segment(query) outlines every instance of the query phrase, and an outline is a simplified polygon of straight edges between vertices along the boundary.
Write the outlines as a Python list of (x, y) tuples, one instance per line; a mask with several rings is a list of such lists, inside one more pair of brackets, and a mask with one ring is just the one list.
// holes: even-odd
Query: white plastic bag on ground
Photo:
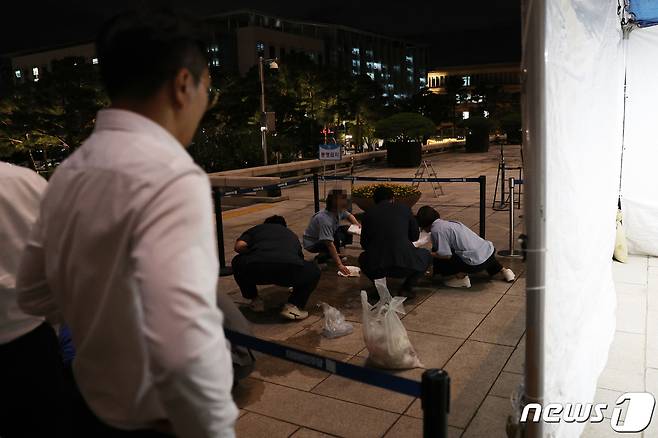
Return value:
[(361, 295), (363, 314), (363, 332), (366, 346), (369, 352), (368, 362), (375, 366), (393, 369), (403, 369), (414, 368), (423, 366), (409, 340), (407, 332), (397, 314), (405, 314), (403, 303), (406, 297), (391, 297), (384, 279), (374, 281), (380, 296), (380, 301), (372, 307), (367, 300), (367, 293), (362, 290)]
[(337, 309), (323, 302), (320, 305), (323, 311), (324, 316), (323, 335), (328, 338), (336, 338), (350, 334), (353, 330), (353, 325), (350, 323), (345, 321), (344, 315)]

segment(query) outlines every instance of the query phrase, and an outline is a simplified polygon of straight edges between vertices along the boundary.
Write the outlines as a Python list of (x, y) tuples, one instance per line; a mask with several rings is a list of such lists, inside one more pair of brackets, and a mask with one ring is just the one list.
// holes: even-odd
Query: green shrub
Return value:
[(375, 189), (382, 186), (390, 188), (393, 192), (396, 198), (402, 198), (416, 195), (421, 193), (419, 189), (411, 185), (407, 185), (387, 183), (379, 183), (375, 184), (366, 185), (355, 187), (352, 191), (353, 196), (365, 198), (372, 198), (374, 194)]
[(425, 138), (435, 134), (436, 132), (436, 126), (431, 120), (417, 113), (407, 112), (402, 112), (378, 121), (375, 126), (375, 135), (380, 138), (392, 141), (401, 141), (405, 142), (414, 141), (421, 141)]

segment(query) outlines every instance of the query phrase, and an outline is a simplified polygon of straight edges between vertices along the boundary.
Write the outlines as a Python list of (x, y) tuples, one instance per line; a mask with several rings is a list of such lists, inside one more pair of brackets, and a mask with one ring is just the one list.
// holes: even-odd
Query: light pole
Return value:
[(259, 55), (259, 74), (261, 89), (261, 140), (264, 159), (264, 165), (268, 165), (267, 138), (267, 127), (265, 99), (265, 89), (264, 66), (266, 63), (270, 69), (278, 69), (278, 65), (275, 59), (266, 59)]

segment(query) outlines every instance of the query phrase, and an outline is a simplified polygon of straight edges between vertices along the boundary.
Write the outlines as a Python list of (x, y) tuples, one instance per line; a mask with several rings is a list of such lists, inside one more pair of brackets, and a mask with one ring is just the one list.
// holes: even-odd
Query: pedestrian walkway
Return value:
[[(650, 392), (658, 397), (658, 258), (642, 256), (630, 256), (626, 264), (613, 262), (613, 273), (617, 296), (617, 316), (615, 336), (609, 353), (607, 365), (599, 379), (596, 397), (596, 403), (607, 403), (613, 406), (620, 395), (627, 392)], [(608, 421), (587, 425), (583, 438), (635, 437), (652, 438), (658, 437), (658, 421), (654, 410), (654, 420), (643, 433), (631, 434), (619, 434), (613, 431)], [(610, 418), (611, 410), (607, 410), (606, 418)]]
[[(480, 276), (472, 277), (473, 287), (469, 290), (449, 289), (425, 279), (420, 282), (416, 298), (405, 304), (406, 314), (402, 320), (425, 367), (446, 369), (452, 380), (452, 398), (449, 419), (450, 437), (483, 438), (505, 437), (505, 423), (511, 409), (509, 398), (522, 379), (524, 350), (525, 312), (525, 280), (523, 263), (517, 259), (510, 264), (518, 279), (510, 284)], [(410, 438), (422, 436), (422, 412), (419, 400), (258, 354), (256, 371), (236, 388), (235, 397), (241, 413), (237, 426), (238, 437), (401, 437)], [(255, 335), (343, 361), (364, 365), (367, 355), (361, 330), (360, 290), (368, 286), (366, 278), (339, 278), (333, 270), (324, 270), (317, 290), (312, 296), (308, 306), (312, 316), (301, 322), (283, 322), (276, 311), (288, 293), (285, 288), (263, 287), (260, 292), (270, 310), (264, 314), (256, 314), (247, 309), (232, 277), (220, 279), (220, 290), (229, 294), (252, 322)], [(458, 152), (434, 155), (433, 165), (440, 177), (476, 177), (487, 174), (487, 237), (500, 249), (507, 249), (508, 212), (492, 211), (491, 206), (497, 167), (497, 149), (489, 153), (473, 154)], [(228, 261), (233, 256), (232, 245), (241, 232), (274, 214), (283, 215), (294, 232), (301, 236), (313, 209), (312, 185), (306, 185), (285, 190), (289, 200), (259, 208), (232, 210), (224, 214), (225, 248)], [(413, 210), (426, 203), (435, 206), (445, 218), (461, 221), (478, 232), (478, 184), (444, 183), (445, 195), (435, 198), (430, 184), (421, 184), (422, 198)], [(321, 336), (322, 316), (317, 304), (324, 301), (338, 308), (355, 327), (351, 335), (331, 340)], [(391, 169), (382, 167), (369, 169), (358, 175), (400, 177), (412, 177), (416, 169)], [(356, 265), (360, 248), (357, 241), (347, 250), (348, 264)], [(422, 368), (397, 372), (402, 376), (420, 380)], [(349, 189), (349, 182), (327, 182), (327, 190), (337, 187)], [(394, 292), (400, 283), (390, 280), (389, 286)], [(517, 234), (523, 231), (522, 221), (517, 219)]]

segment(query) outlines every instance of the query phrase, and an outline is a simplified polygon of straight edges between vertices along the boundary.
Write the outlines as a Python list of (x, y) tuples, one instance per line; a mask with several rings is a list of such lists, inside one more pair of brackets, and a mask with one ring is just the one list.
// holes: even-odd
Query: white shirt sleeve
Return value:
[(432, 246), (432, 250), (436, 252), (440, 256), (452, 256), (452, 251), (447, 233), (445, 230), (431, 230)]
[(47, 283), (43, 245), (43, 231), (40, 218), (38, 219), (32, 229), (20, 261), (16, 281), (17, 299), (19, 307), (27, 314), (46, 317), (52, 323), (62, 322), (59, 311), (53, 295)]
[(233, 380), (231, 356), (223, 331), (221, 311), (216, 307), (216, 289), (218, 270), (216, 243), (210, 187), (206, 176), (200, 173), (189, 173), (167, 185), (147, 206), (141, 215), (135, 231), (132, 255), (135, 263), (137, 284), (142, 306), (145, 337), (155, 384), (169, 419), (177, 436), (186, 438), (233, 437), (235, 420), (238, 412), (231, 395)]

